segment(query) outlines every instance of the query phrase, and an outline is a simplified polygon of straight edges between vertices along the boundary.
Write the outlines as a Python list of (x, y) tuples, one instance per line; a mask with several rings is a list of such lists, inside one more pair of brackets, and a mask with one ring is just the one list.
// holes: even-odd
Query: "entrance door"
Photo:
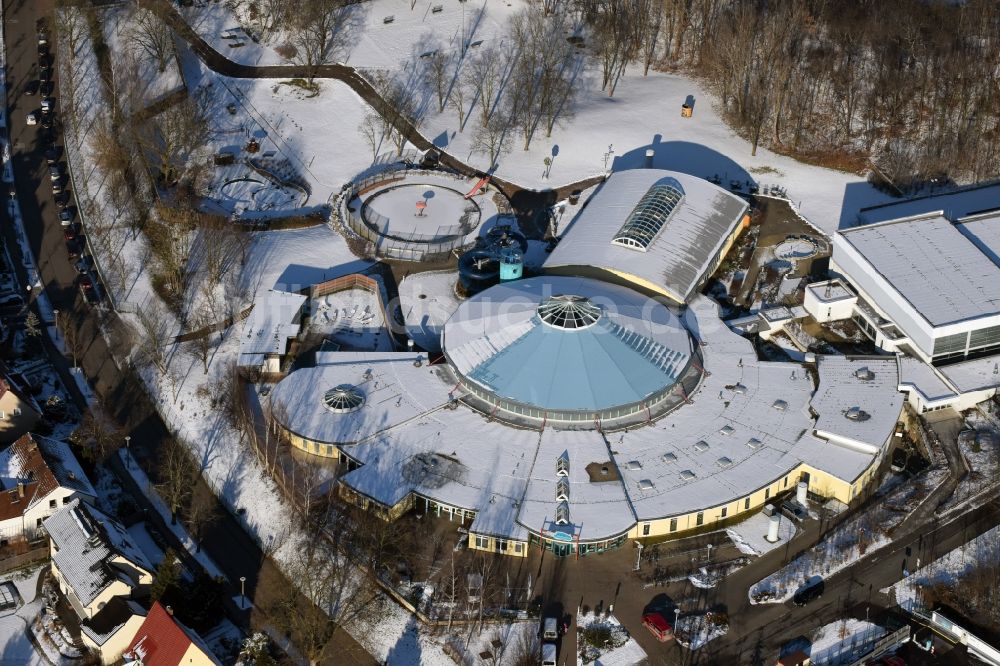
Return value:
[(573, 548), (572, 543), (558, 542), (553, 542), (552, 549), (553, 554), (557, 557), (566, 557), (572, 554)]

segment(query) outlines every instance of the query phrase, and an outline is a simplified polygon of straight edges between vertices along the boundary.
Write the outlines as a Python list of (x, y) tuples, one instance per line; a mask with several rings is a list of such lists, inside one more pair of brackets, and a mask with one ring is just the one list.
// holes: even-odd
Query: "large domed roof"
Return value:
[(648, 409), (663, 399), (690, 368), (694, 348), (689, 333), (669, 308), (629, 289), (591, 279), (548, 276), (497, 285), (464, 302), (445, 325), (443, 341), (444, 353), (466, 388), (481, 399), (503, 410), (526, 416), (554, 420), (578, 420), (611, 419)]

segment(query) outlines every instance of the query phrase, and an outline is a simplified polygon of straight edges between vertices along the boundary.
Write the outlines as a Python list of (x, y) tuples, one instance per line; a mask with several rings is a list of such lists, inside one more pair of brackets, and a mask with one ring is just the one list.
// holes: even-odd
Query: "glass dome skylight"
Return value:
[(555, 295), (544, 300), (537, 306), (537, 313), (542, 322), (553, 327), (563, 329), (579, 329), (586, 328), (596, 323), (601, 318), (601, 309), (587, 298), (573, 295)]
[(365, 401), (364, 395), (354, 386), (348, 384), (344, 384), (336, 387), (325, 392), (323, 399), (324, 404), (327, 409), (334, 413), (347, 413), (355, 411), (361, 408)]

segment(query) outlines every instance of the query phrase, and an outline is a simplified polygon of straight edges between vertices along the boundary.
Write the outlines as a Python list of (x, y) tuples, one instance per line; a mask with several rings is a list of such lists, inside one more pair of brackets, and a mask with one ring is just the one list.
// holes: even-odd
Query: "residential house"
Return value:
[(90, 504), (95, 502), (97, 494), (67, 443), (44, 437), (25, 434), (9, 447), (0, 452), (0, 546), (19, 538), (33, 539), (45, 519), (76, 498)]
[(10, 372), (4, 365), (0, 364), (0, 444), (12, 442), (31, 430), (41, 418), (41, 410), (26, 388), (25, 383), (16, 375)]
[(75, 500), (60, 511), (46, 519), (43, 524), (51, 539), (52, 574), (81, 620), (93, 618), (115, 597), (130, 598), (152, 583), (155, 567), (133, 541), (131, 536), (118, 521), (81, 502)]
[(177, 620), (169, 607), (165, 607), (158, 602), (154, 602), (146, 618), (123, 655), (125, 666), (215, 666), (221, 664), (197, 634)]

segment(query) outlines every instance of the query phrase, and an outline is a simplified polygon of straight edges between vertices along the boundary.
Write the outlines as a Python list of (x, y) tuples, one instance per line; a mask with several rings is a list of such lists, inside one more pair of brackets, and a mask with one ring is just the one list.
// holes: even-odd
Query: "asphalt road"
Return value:
[[(40, 97), (24, 95), (25, 85), (36, 78), (37, 47), (35, 25), (41, 15), (52, 16), (53, 0), (4, 0), (4, 32), (7, 52), (8, 126), (17, 195), (31, 248), (36, 258), (43, 285), (60, 319), (69, 318), (79, 323), (81, 340), (85, 341), (81, 352), (80, 364), (108, 412), (131, 437), (132, 452), (154, 464), (168, 432), (131, 370), (120, 370), (115, 364), (104, 339), (99, 333), (100, 316), (114, 317), (114, 313), (104, 312), (84, 302), (77, 287), (77, 274), (66, 247), (53, 197), (37, 126), (26, 125), (26, 115), (39, 107)], [(252, 599), (259, 579), (282, 581), (282, 576), (241, 526), (237, 518), (220, 505), (217, 519), (205, 537), (202, 547), (226, 574), (233, 596), (239, 593), (239, 578), (245, 575), (247, 596)], [(344, 632), (338, 632), (333, 649), (338, 664), (375, 664), (374, 659)], [(6, 206), (2, 206), (3, 229), (22, 284), (27, 283)], [(83, 400), (68, 373), (68, 363), (48, 342), (54, 364), (78, 403)], [(53, 40), (51, 48), (55, 61), (60, 57)], [(53, 68), (58, 93), (57, 61)], [(56, 143), (61, 146), (61, 132)]]

